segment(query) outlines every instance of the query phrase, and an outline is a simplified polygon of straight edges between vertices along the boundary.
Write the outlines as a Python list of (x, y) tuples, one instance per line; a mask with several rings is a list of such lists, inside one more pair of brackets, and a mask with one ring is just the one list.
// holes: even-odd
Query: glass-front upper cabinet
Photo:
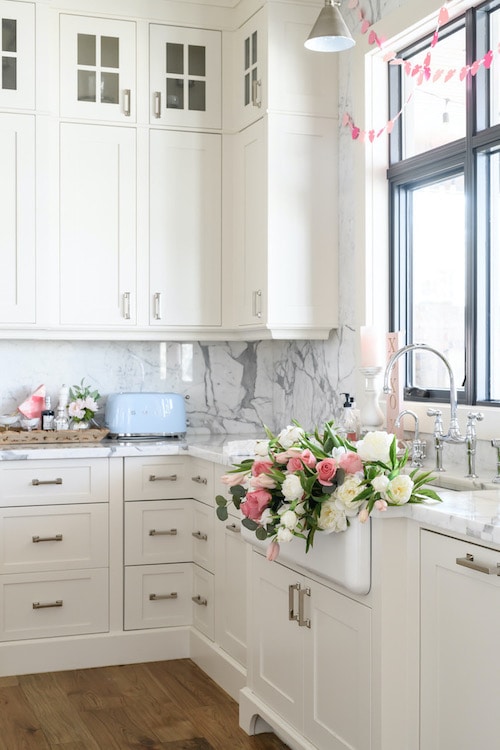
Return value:
[(62, 116), (86, 119), (132, 122), (136, 121), (136, 30), (134, 22), (69, 15), (61, 15), (60, 22), (61, 83), (60, 94), (60, 110)]
[(151, 122), (157, 124), (219, 129), (221, 125), (221, 34), (217, 31), (185, 28), (152, 24), (150, 28), (150, 54)]
[(35, 18), (34, 7), (32, 3), (17, 2), (13, 0), (0, 0), (0, 43), (1, 59), (0, 82), (0, 107), (33, 109), (35, 104), (35, 43), (34, 38)]
[(236, 128), (240, 130), (261, 118), (266, 111), (267, 101), (267, 48), (266, 19), (264, 9), (262, 9), (242, 26), (238, 31), (236, 36), (234, 82)]

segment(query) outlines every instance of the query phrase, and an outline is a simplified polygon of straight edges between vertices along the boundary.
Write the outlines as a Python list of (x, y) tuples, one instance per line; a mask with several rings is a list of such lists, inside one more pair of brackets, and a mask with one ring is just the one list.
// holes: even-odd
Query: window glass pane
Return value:
[(167, 91), (166, 104), (167, 108), (180, 109), (184, 109), (184, 98), (183, 79), (177, 79), (167, 78)]
[[(405, 58), (411, 69), (410, 75), (405, 73), (405, 66), (401, 69), (404, 137), (404, 159), (464, 137), (466, 128), (465, 107), (466, 81), (460, 81), (459, 71), (465, 64), (465, 29), (460, 30), (448, 36), (440, 38), (438, 43), (431, 51), (428, 45), (419, 53)], [(423, 66), (430, 50), (430, 79), (418, 85), (419, 77), (418, 71), (414, 76), (415, 66)], [(455, 74), (446, 81), (447, 74), (454, 69)], [(438, 71), (443, 71), (436, 80), (435, 76)]]
[(245, 106), (249, 104), (250, 100), (250, 76), (248, 72), (245, 76), (244, 81), (244, 102)]
[(183, 44), (167, 43), (166, 48), (166, 72), (172, 74), (177, 74), (182, 75), (184, 72), (183, 54), (184, 50)]
[(119, 39), (115, 37), (102, 36), (101, 39), (101, 66), (109, 68), (119, 68)]
[(490, 157), (490, 199), (489, 203), (490, 215), (490, 225), (489, 229), (490, 241), (490, 266), (489, 281), (490, 287), (489, 291), (490, 307), (490, 339), (489, 343), (490, 357), (490, 399), (500, 400), (500, 294), (498, 288), (498, 284), (500, 277), (500, 154), (497, 152)]
[(17, 51), (17, 36), (16, 19), (2, 19), (2, 51), (14, 53)]
[(244, 69), (247, 70), (250, 66), (250, 38), (245, 38), (244, 45)]
[(101, 103), (108, 103), (119, 104), (119, 74), (115, 73), (103, 72), (101, 75)]
[(189, 104), (188, 106), (189, 110), (202, 111), (206, 111), (206, 88), (205, 81), (189, 81), (188, 85), (189, 87)]
[[(490, 68), (490, 124), (495, 125), (500, 123), (500, 72), (497, 60), (493, 57), (493, 63)], [(490, 47), (494, 52), (500, 50), (500, 10), (490, 14)]]
[(77, 37), (77, 61), (79, 65), (96, 66), (96, 35), (78, 34)]
[(96, 102), (96, 75), (95, 71), (82, 70), (78, 70), (78, 101)]
[(188, 73), (192, 76), (206, 76), (205, 59), (205, 47), (197, 45), (188, 45)]
[(255, 31), (252, 35), (252, 50), (251, 61), (254, 66), (257, 62), (258, 47), (257, 46), (257, 32)]
[[(463, 175), (459, 175), (414, 189), (411, 193), (412, 220), (410, 229), (411, 255), (410, 262), (413, 280), (413, 293), (411, 297), (412, 343), (425, 343), (439, 350), (448, 360), (454, 372), (457, 388), (463, 383), (465, 338), (464, 332), (465, 288), (465, 200)], [(415, 366), (412, 385), (425, 389), (449, 387), (447, 372), (436, 357), (425, 356), (417, 351), (414, 355)]]
[(2, 89), (16, 90), (17, 86), (17, 59), (14, 57), (2, 57)]

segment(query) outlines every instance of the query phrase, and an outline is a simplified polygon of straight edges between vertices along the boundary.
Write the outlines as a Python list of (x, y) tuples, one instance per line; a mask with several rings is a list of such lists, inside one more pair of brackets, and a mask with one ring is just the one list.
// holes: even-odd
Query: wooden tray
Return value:
[(64, 430), (60, 431), (34, 430), (8, 429), (0, 427), (0, 445), (15, 444), (39, 444), (90, 443), (99, 442), (109, 433), (108, 429), (100, 428), (81, 430)]

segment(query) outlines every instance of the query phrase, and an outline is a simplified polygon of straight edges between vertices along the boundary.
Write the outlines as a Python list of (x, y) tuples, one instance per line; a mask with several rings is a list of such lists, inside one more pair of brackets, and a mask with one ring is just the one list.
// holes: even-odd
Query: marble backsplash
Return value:
[(260, 431), (264, 423), (275, 431), (295, 418), (308, 429), (336, 415), (342, 403), (340, 392), (355, 389), (354, 332), (348, 328), (333, 332), (328, 341), (278, 341), (205, 343), (78, 341), (0, 341), (0, 413), (9, 414), (41, 383), (56, 405), (60, 384), (74, 385), (84, 379), (101, 393), (101, 413), (108, 393), (122, 391), (172, 391), (184, 394), (190, 433), (233, 434)]

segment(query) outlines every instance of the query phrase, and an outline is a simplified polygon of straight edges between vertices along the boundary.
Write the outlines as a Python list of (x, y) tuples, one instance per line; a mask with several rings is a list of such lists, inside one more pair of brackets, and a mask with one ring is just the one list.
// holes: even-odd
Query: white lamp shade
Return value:
[(350, 33), (343, 19), (337, 6), (332, 3), (332, 0), (325, 0), (325, 6), (321, 11), (315, 24), (314, 25), (308, 38), (304, 44), (306, 48), (315, 51), (333, 52), (346, 50), (354, 46), (355, 42)]

